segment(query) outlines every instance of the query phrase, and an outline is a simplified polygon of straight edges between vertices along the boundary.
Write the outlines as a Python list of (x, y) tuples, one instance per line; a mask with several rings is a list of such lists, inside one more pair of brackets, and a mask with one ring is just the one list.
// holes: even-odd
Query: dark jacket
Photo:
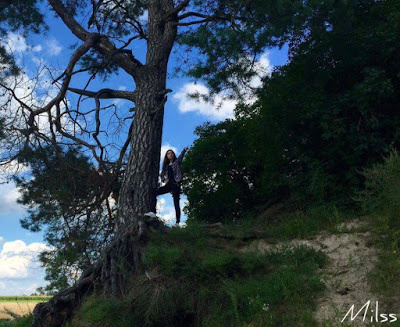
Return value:
[[(184, 149), (176, 160), (173, 162), (172, 167), (174, 175), (174, 180), (175, 178), (176, 183), (180, 183), (182, 180), (181, 166), (183, 159), (184, 156), (187, 150)], [(161, 181), (164, 182), (168, 177), (168, 173), (167, 168), (166, 168), (162, 170), (161, 175)]]

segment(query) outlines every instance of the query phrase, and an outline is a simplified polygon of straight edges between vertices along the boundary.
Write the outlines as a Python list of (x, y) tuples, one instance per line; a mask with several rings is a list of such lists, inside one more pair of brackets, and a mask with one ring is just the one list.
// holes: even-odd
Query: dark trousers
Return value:
[(180, 205), (179, 203), (181, 190), (179, 185), (175, 183), (170, 183), (168, 182), (167, 184), (161, 187), (157, 188), (156, 193), (156, 195), (161, 195), (170, 192), (172, 193), (173, 199), (176, 215), (176, 223), (179, 224), (180, 222), (180, 218), (181, 214)]

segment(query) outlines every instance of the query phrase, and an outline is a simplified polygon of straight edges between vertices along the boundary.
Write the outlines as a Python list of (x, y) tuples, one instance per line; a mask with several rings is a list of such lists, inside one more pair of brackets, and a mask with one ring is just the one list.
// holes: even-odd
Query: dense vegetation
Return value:
[(374, 236), (379, 255), (378, 262), (370, 276), (371, 287), (374, 293), (383, 299), (393, 299), (388, 304), (390, 310), (397, 310), (399, 304), (398, 293), (400, 286), (400, 221), (399, 217), (400, 207), (400, 156), (398, 151), (394, 151), (385, 157), (384, 162), (374, 165), (370, 168), (363, 171), (363, 175), (366, 177), (365, 189), (358, 195), (357, 199), (362, 205), (364, 213), (368, 214), (370, 226)]
[(332, 202), (342, 206), (355, 207), (351, 197), (363, 187), (364, 176), (358, 172), (363, 168), (382, 161), (382, 155), (399, 146), (400, 48), (398, 41), (400, 34), (400, 2), (391, 0), (383, 1), (351, 1), (327, 2), (326, 6), (310, 15), (309, 30), (291, 45), (289, 62), (281, 67), (276, 67), (271, 76), (265, 79), (263, 87), (258, 93), (259, 99), (253, 106), (237, 106), (235, 120), (227, 120), (216, 125), (206, 124), (198, 128), (196, 132), (199, 137), (185, 160), (186, 188), (189, 202), (188, 213), (190, 217), (199, 220), (217, 221), (239, 217), (250, 208), (265, 202), (290, 196), (297, 201), (300, 208), (305, 208), (309, 204)]

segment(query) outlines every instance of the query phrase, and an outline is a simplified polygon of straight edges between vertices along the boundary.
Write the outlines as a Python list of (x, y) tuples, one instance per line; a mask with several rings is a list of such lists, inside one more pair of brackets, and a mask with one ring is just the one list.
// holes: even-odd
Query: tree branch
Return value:
[[(116, 63), (129, 74), (134, 77), (136, 76), (137, 70), (140, 67), (144, 65), (132, 55), (127, 54), (117, 49), (115, 45), (109, 40), (107, 36), (102, 35), (101, 39), (92, 47), (96, 50), (103, 55), (109, 56), (112, 55), (115, 63)], [(64, 5), (60, 0), (48, 0), (53, 9), (60, 17), (73, 34), (84, 42), (90, 37), (91, 33), (84, 29), (69, 13), (67, 9)]]
[(175, 15), (179, 12), (183, 10), (189, 5), (190, 1), (191, 0), (184, 0), (184, 1), (173, 9), (165, 13), (164, 19), (165, 21), (169, 20), (169, 18), (174, 16)]
[(61, 102), (65, 95), (71, 79), (71, 74), (75, 65), (80, 58), (92, 47), (94, 43), (96, 43), (100, 36), (99, 34), (91, 34), (87, 39), (84, 44), (83, 44), (75, 51), (71, 57), (67, 67), (65, 71), (65, 78), (62, 84), (60, 91), (56, 97), (50, 101), (47, 105), (40, 109), (31, 112), (28, 123), (29, 126), (33, 126), (34, 117), (42, 113), (49, 111), (53, 106), (58, 104)]
[(126, 91), (118, 90), (114, 90), (106, 88), (102, 89), (97, 92), (90, 91), (73, 88), (68, 88), (68, 90), (77, 94), (84, 95), (90, 97), (90, 98), (107, 99), (117, 98), (131, 100), (131, 101), (135, 101), (135, 92)]

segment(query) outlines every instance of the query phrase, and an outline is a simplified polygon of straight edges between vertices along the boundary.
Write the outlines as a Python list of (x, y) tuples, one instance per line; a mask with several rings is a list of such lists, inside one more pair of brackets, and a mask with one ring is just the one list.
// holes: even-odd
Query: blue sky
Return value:
[[(26, 214), (25, 209), (15, 202), (19, 195), (14, 183), (0, 185), (0, 295), (25, 294), (31, 294), (37, 287), (45, 285), (43, 270), (37, 261), (37, 254), (48, 247), (44, 243), (42, 233), (32, 233), (21, 228), (19, 221)], [(190, 146), (195, 138), (194, 131), (195, 127), (207, 121), (216, 122), (232, 117), (232, 112), (235, 103), (231, 101), (224, 101), (220, 112), (213, 105), (204, 103), (197, 103), (185, 97), (186, 93), (196, 90), (207, 92), (206, 88), (199, 80), (196, 85), (194, 80), (180, 77), (168, 78), (167, 87), (174, 91), (169, 94), (165, 110), (161, 157), (169, 147), (173, 149), (178, 153), (186, 146)], [(51, 29), (47, 35), (31, 36), (26, 39), (18, 33), (12, 33), (3, 42), (9, 45), (22, 65), (26, 67), (25, 72), (27, 77), (33, 77), (34, 72), (38, 65), (40, 60), (61, 69), (65, 68), (72, 50), (68, 47), (78, 41), (60, 20), (46, 10), (47, 16), (46, 20)], [(104, 83), (99, 79), (95, 80), (88, 89), (93, 90), (106, 87), (116, 89), (134, 90), (134, 85), (130, 77), (123, 72)], [(158, 197), (158, 214), (169, 224), (174, 222), (175, 214), (171, 194)], [(287, 51), (284, 47), (282, 50), (270, 49), (261, 57), (263, 65), (270, 69), (274, 66), (284, 64), (287, 59)], [(145, 50), (143, 44), (135, 44), (132, 48), (133, 54), (141, 61), (145, 55)], [(84, 84), (86, 79), (72, 79), (71, 87), (78, 87)], [(116, 104), (120, 110), (127, 110), (130, 104), (125, 101), (117, 101)], [(177, 63), (175, 53), (171, 55), (169, 68), (170, 74)], [(186, 199), (183, 194), (181, 201), (181, 209)], [(181, 221), (185, 221), (186, 217), (183, 213)]]

